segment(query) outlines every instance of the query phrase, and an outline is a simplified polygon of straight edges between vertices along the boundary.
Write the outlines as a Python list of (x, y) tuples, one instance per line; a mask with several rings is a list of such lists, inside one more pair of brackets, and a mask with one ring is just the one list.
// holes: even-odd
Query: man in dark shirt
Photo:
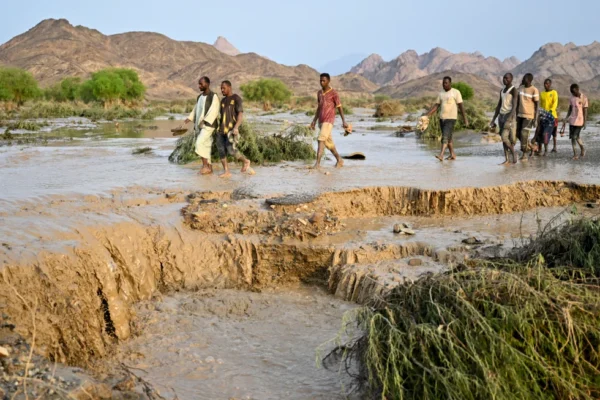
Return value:
[(216, 137), (216, 144), (224, 171), (220, 176), (222, 178), (227, 178), (231, 176), (228, 166), (227, 158), (228, 154), (244, 164), (240, 172), (252, 175), (256, 172), (250, 166), (250, 161), (236, 149), (239, 137), (239, 127), (243, 120), (243, 103), (241, 97), (236, 94), (233, 94), (231, 81), (226, 80), (221, 83), (221, 91), (223, 96), (220, 107), (220, 125)]
[(318, 106), (313, 120), (311, 124), (311, 129), (315, 129), (316, 122), (319, 122), (320, 133), (318, 139), (318, 146), (317, 159), (314, 168), (319, 170), (321, 160), (325, 147), (330, 150), (337, 160), (336, 168), (341, 168), (344, 163), (336, 149), (332, 137), (332, 131), (335, 118), (336, 110), (340, 110), (339, 111), (344, 129), (349, 127), (346, 124), (341, 102), (338, 94), (334, 89), (330, 87), (330, 75), (326, 73), (320, 74), (320, 82), (322, 89), (317, 93), (318, 101)]

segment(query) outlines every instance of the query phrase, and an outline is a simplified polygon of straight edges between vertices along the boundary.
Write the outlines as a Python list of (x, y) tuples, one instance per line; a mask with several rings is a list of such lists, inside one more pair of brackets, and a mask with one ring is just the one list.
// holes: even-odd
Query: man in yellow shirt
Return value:
[[(557, 129), (558, 125), (558, 116), (557, 112), (558, 102), (558, 93), (552, 89), (552, 80), (547, 78), (544, 82), (545, 91), (540, 93), (540, 107), (542, 111), (540, 114), (540, 124), (538, 124), (538, 131), (536, 134), (538, 145), (538, 156), (541, 151), (541, 144), (544, 143), (544, 157), (547, 153), (548, 145), (550, 134), (553, 138), (553, 148), (552, 152), (556, 152)], [(549, 118), (549, 114), (545, 120), (544, 117), (543, 112), (551, 114), (553, 118)], [(547, 125), (551, 123), (551, 127)]]

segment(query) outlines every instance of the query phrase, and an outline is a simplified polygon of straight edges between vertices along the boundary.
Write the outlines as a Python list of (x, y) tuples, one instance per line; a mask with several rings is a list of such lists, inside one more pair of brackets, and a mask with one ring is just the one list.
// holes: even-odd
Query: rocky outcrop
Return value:
[(240, 54), (240, 51), (234, 46), (225, 38), (221, 36), (219, 36), (213, 45), (216, 49), (228, 55), (233, 56)]

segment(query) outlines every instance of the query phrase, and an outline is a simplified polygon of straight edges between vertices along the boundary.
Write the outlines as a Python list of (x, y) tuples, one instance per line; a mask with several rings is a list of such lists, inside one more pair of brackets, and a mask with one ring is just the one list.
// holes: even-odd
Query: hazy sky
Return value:
[(105, 0), (101, 1), (73, 0), (2, 1), (2, 23), (0, 27), (0, 44), (26, 31), (45, 18), (65, 18), (75, 25), (83, 25), (110, 34), (131, 31), (152, 31), (162, 33), (174, 39), (213, 43), (218, 35), (224, 36), (243, 52), (255, 52), (282, 63), (292, 65), (303, 63), (318, 67), (345, 55), (378, 53), (389, 60), (407, 49), (414, 49), (421, 53), (438, 46), (454, 52), (480, 50), (483, 54), (503, 58), (514, 55), (523, 61), (542, 45), (548, 42), (587, 44), (600, 39), (600, 0), (505, 0), (501, 1), (479, 0), (430, 0), (426, 1), (386, 0), (357, 1), (353, 0), (279, 0), (228, 1), (152, 0)]

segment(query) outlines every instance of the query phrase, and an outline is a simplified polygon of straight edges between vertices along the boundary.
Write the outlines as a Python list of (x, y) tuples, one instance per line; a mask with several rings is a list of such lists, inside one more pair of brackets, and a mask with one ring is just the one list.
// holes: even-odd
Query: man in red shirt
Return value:
[(338, 93), (334, 89), (330, 87), (330, 75), (326, 73), (320, 74), (320, 82), (322, 89), (317, 93), (318, 102), (318, 106), (313, 120), (311, 124), (311, 129), (315, 129), (316, 123), (318, 119), (320, 131), (318, 139), (318, 144), (317, 159), (314, 168), (319, 170), (321, 160), (325, 147), (330, 150), (337, 160), (336, 168), (341, 168), (343, 165), (343, 161), (336, 149), (332, 137), (332, 131), (336, 113), (336, 109), (339, 111), (344, 129), (348, 127), (344, 116), (342, 107)]

